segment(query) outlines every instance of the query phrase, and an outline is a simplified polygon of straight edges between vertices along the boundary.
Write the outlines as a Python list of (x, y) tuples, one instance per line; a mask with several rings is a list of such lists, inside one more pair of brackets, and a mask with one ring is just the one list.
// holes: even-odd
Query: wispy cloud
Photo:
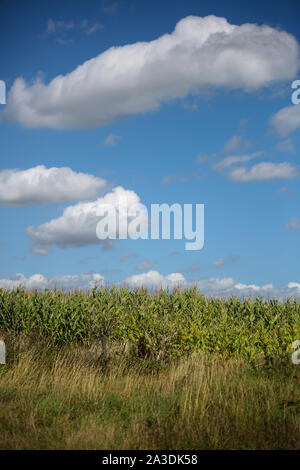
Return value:
[(104, 145), (109, 146), (116, 146), (121, 137), (112, 133), (110, 133), (106, 138), (104, 142)]
[[(93, 23), (85, 19), (77, 23), (72, 21), (54, 20), (51, 17), (46, 24), (46, 29), (45, 33), (43, 37), (51, 36), (55, 36), (56, 42), (63, 45), (73, 42), (73, 38), (68, 37), (67, 33), (71, 31), (81, 31), (87, 35), (91, 35), (104, 28), (104, 25), (100, 23)], [(63, 37), (60, 36), (63, 35)]]
[(277, 143), (276, 148), (277, 151), (285, 153), (287, 152), (289, 153), (293, 153), (295, 152), (295, 148), (293, 144), (290, 139), (287, 139)]
[(192, 180), (193, 179), (199, 179), (200, 177), (199, 170), (197, 171), (193, 171), (186, 175), (182, 175), (170, 174), (163, 178), (162, 183), (162, 184), (166, 185), (170, 185), (176, 182), (185, 183), (186, 183)]
[(192, 273), (199, 272), (202, 268), (202, 266), (200, 262), (196, 262), (190, 266), (180, 270), (180, 272), (185, 273)]
[(178, 251), (174, 251), (176, 250), (172, 251), (169, 253), (170, 254), (168, 255), (172, 257), (177, 255), (181, 252)]
[(251, 167), (253, 168), (248, 169), (244, 167), (234, 169), (227, 175), (229, 179), (239, 182), (259, 181), (263, 181), (275, 179), (289, 179), (296, 178), (299, 174), (296, 167), (287, 162), (280, 163), (262, 162)]
[(224, 144), (223, 148), (223, 152), (225, 153), (229, 153), (234, 151), (237, 150), (242, 140), (242, 136), (240, 135), (234, 135)]
[(251, 144), (250, 140), (246, 140), (241, 136), (243, 135), (233, 135), (224, 145), (222, 151), (224, 153), (231, 153), (244, 151), (248, 149), (251, 145)]
[(286, 228), (291, 229), (293, 229), (300, 230), (300, 218), (296, 217), (294, 217), (291, 221), (286, 224)]
[(262, 152), (258, 151), (257, 152), (247, 155), (239, 155), (229, 156), (225, 158), (217, 163), (213, 165), (213, 169), (221, 171), (227, 169), (232, 166), (236, 164), (244, 163), (256, 158), (262, 154)]
[(282, 187), (277, 190), (278, 195), (279, 194), (285, 194), (292, 198), (298, 197), (297, 196), (292, 190), (285, 186)]
[(86, 30), (86, 34), (89, 35), (96, 33), (98, 31), (103, 29), (104, 27), (104, 25), (99, 23), (96, 23), (91, 26)]
[(229, 256), (225, 258), (221, 258), (216, 261), (213, 263), (213, 267), (218, 268), (220, 268), (224, 266), (225, 265), (230, 264), (236, 262), (239, 257), (236, 255), (229, 255)]
[(217, 153), (216, 153), (212, 155), (208, 155), (200, 153), (195, 157), (195, 163), (200, 164), (201, 164), (208, 161), (209, 160), (217, 156)]
[(138, 257), (139, 256), (135, 253), (129, 253), (125, 254), (122, 258), (121, 256), (120, 262), (127, 262), (129, 259)]
[(142, 270), (140, 271), (147, 270), (154, 268), (156, 266), (157, 262), (149, 263), (151, 262), (145, 261), (140, 261), (135, 267), (136, 270)]
[(112, 15), (116, 13), (119, 7), (119, 6), (118, 2), (104, 1), (102, 1), (101, 10), (104, 13), (108, 15)]

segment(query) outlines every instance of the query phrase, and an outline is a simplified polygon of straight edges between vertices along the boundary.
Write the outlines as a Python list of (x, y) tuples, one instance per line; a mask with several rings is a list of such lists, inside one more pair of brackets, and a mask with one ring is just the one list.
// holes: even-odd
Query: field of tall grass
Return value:
[(275, 300), (230, 298), (226, 299), (207, 298), (195, 289), (152, 292), (146, 289), (95, 289), (88, 292), (51, 290), (40, 292), (19, 288), (12, 291), (0, 289), (0, 335), (5, 341), (7, 349), (7, 365), (0, 366), (0, 449), (271, 449), (300, 449), (300, 367), (291, 363), (291, 343), (300, 338), (300, 299), (281, 302)]

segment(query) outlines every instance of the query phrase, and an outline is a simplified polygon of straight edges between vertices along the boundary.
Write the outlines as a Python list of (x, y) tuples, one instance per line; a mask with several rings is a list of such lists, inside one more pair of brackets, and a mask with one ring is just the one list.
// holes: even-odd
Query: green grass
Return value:
[(300, 299), (281, 301), (261, 299), (208, 299), (195, 289), (152, 292), (145, 289), (95, 289), (88, 292), (34, 291), (19, 288), (12, 291), (0, 289), (0, 335), (6, 342), (8, 363), (0, 368), (0, 449), (300, 449), (300, 367), (291, 363), (292, 342), (300, 338)]

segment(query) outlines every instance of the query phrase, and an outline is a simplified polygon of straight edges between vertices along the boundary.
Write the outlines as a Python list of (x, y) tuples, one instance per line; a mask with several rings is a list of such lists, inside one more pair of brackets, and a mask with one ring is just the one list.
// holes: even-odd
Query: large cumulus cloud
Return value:
[(32, 128), (44, 127), (57, 128), (84, 128), (102, 126), (120, 119), (125, 116), (154, 110), (167, 100), (184, 97), (190, 92), (197, 92), (206, 86), (236, 89), (253, 90), (279, 80), (289, 79), (295, 76), (299, 67), (299, 47), (295, 38), (290, 34), (265, 25), (245, 24), (239, 26), (231, 24), (224, 18), (212, 15), (205, 17), (189, 16), (179, 21), (172, 33), (164, 35), (150, 42), (140, 42), (120, 47), (113, 47), (85, 62), (67, 75), (58, 75), (47, 84), (38, 78), (32, 83), (26, 83), (22, 77), (17, 78), (10, 89), (7, 106), (3, 112), (5, 119), (18, 122), (22, 126)]

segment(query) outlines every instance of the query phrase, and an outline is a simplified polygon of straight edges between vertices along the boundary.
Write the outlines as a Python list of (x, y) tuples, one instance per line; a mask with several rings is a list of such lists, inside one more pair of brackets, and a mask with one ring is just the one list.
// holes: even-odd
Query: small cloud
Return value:
[(287, 139), (280, 142), (276, 145), (276, 149), (277, 151), (287, 153), (285, 152), (293, 153), (295, 152), (295, 148), (293, 144), (290, 139)]
[[(198, 154), (195, 158), (195, 163), (199, 164), (203, 163), (207, 161), (211, 158), (211, 156), (203, 154), (199, 153), (201, 154)], [(216, 156), (216, 154), (213, 155)]]
[(47, 22), (46, 31), (48, 33), (54, 33), (56, 30), (56, 26), (55, 22), (51, 19), (50, 18)]
[(225, 260), (226, 259), (222, 258), (213, 263), (213, 266), (217, 268), (221, 267), (225, 264)]
[(238, 149), (240, 144), (242, 140), (242, 136), (238, 135), (234, 135), (224, 144), (223, 148), (223, 152), (225, 153), (232, 152)]
[(193, 179), (198, 179), (199, 177), (199, 169), (198, 171), (194, 171), (186, 175), (184, 175), (178, 178), (180, 182), (184, 183), (187, 182), (188, 182)]
[(120, 136), (110, 133), (106, 138), (104, 142), (104, 145), (109, 146), (116, 146), (120, 138)]
[(46, 33), (50, 34), (55, 33), (59, 30), (68, 30), (76, 28), (77, 25), (73, 22), (72, 21), (68, 22), (62, 21), (56, 21), (52, 19), (50, 19), (47, 21), (46, 28)]
[(242, 136), (240, 135), (234, 135), (224, 144), (222, 152), (225, 153), (229, 153), (248, 150), (247, 149), (251, 146), (251, 144), (249, 140), (244, 140)]
[(285, 136), (291, 133), (300, 128), (300, 105), (292, 105), (281, 109), (277, 113), (272, 116), (271, 115), (270, 124), (275, 130), (279, 135)]
[(68, 201), (89, 200), (97, 197), (107, 189), (107, 182), (103, 179), (86, 173), (76, 172), (68, 167), (57, 168), (57, 167), (46, 168), (43, 164), (35, 167), (24, 170), (12, 169), (0, 170), (0, 204), (10, 206), (26, 206), (47, 203), (58, 203)]
[(116, 274), (120, 274), (122, 271), (121, 270), (116, 268), (117, 269), (106, 269), (102, 270), (102, 273), (105, 274), (109, 274), (113, 275)]
[(230, 264), (236, 262), (239, 257), (236, 255), (230, 255), (226, 258), (221, 258), (213, 263), (213, 267), (218, 268), (220, 268), (227, 264)]
[(181, 284), (185, 284), (186, 280), (181, 273), (173, 273), (164, 276), (157, 271), (151, 270), (144, 273), (133, 275), (129, 277), (124, 280), (124, 284), (131, 285), (137, 287), (141, 286), (142, 287), (148, 286), (151, 287), (158, 287), (169, 288), (176, 287)]
[(86, 32), (87, 35), (89, 35), (93, 34), (99, 30), (103, 29), (104, 27), (104, 25), (99, 23), (97, 23), (95, 24), (89, 28)]
[(70, 44), (74, 42), (72, 39), (65, 39), (61, 38), (57, 38), (55, 39), (58, 44), (63, 45)]
[(262, 162), (255, 165), (251, 168), (247, 169), (244, 167), (233, 169), (228, 175), (229, 179), (240, 182), (259, 181), (269, 180), (276, 179), (291, 179), (297, 177), (299, 173), (296, 167), (287, 162), (279, 163)]
[(171, 251), (169, 254), (169, 256), (173, 257), (174, 256), (178, 255), (179, 253), (179, 251)]
[(198, 262), (186, 268), (181, 270), (181, 272), (189, 273), (193, 273), (198, 272), (201, 270), (202, 266), (200, 262)]
[(244, 132), (246, 127), (247, 123), (248, 120), (245, 118), (241, 118), (243, 119), (240, 119), (238, 124), (239, 126), (240, 131), (243, 132)]
[(112, 240), (108, 239), (104, 240), (104, 241), (102, 245), (102, 250), (105, 251), (117, 251), (117, 249), (115, 245), (114, 245)]
[(14, 256), (11, 257), (14, 259), (20, 261), (25, 261), (29, 258), (28, 257), (27, 255), (19, 256), (14, 255)]
[[(104, 28), (104, 25), (99, 23), (94, 23), (94, 24), (90, 22), (86, 19), (84, 19), (78, 23), (74, 23), (73, 21), (65, 22), (67, 21), (60, 21), (54, 20), (50, 18), (46, 24), (46, 33), (41, 37), (46, 37), (49, 35), (54, 35), (58, 33), (61, 34), (66, 34), (67, 31), (74, 30), (80, 30), (88, 35), (94, 34), (96, 32)], [(55, 39), (57, 43), (62, 45), (67, 44), (73, 42), (72, 40), (65, 37), (59, 37)]]
[(128, 253), (124, 255), (120, 260), (120, 262), (125, 262), (132, 258), (135, 258), (139, 256), (135, 253)]
[(186, 109), (186, 110), (194, 112), (198, 110), (199, 108), (198, 103), (195, 101), (192, 102), (186, 101), (183, 104), (184, 109)]
[(219, 162), (213, 165), (213, 169), (218, 170), (223, 170), (228, 168), (238, 163), (244, 163), (256, 158), (262, 154), (263, 153), (258, 151), (252, 154), (246, 155), (240, 155), (230, 156), (225, 158)]
[(81, 261), (78, 261), (82, 264), (85, 264), (91, 261), (94, 261), (96, 258), (96, 256), (88, 256), (86, 257), (79, 260)]
[(282, 187), (277, 190), (278, 195), (279, 194), (286, 194), (292, 198), (298, 197), (296, 195), (296, 194), (287, 187)]
[(117, 12), (118, 8), (119, 7), (118, 2), (113, 2), (103, 1), (102, 4), (101, 8), (102, 12), (106, 14), (111, 15), (115, 14)]
[(153, 268), (157, 263), (156, 262), (152, 263), (150, 263), (146, 261), (142, 261), (136, 265), (135, 269), (140, 271), (149, 270)]
[(290, 190), (286, 187), (283, 187), (277, 190), (279, 191), (276, 192), (281, 193), (285, 193), (289, 191)]
[(199, 178), (199, 173), (197, 170), (186, 175), (179, 176), (174, 174), (167, 175), (167, 176), (163, 178), (162, 183), (162, 184), (167, 185), (169, 185), (174, 183), (177, 181), (183, 183), (189, 182), (190, 180)]
[(173, 184), (177, 179), (177, 175), (173, 174), (171, 174), (163, 178), (162, 183), (162, 184), (167, 185)]
[(291, 229), (293, 229), (300, 230), (300, 218), (296, 217), (294, 217), (291, 221), (286, 224), (286, 228)]

